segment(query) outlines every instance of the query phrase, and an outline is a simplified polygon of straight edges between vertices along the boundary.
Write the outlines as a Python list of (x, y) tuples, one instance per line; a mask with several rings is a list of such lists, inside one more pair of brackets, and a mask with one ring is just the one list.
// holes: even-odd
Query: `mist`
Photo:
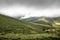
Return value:
[(50, 17), (54, 17), (59, 16), (60, 12), (60, 0), (0, 0), (0, 13), (1, 11), (0, 15), (1, 14), (7, 15), (12, 17), (16, 17), (20, 15), (24, 15), (24, 18), (33, 17), (39, 17), (43, 16)]

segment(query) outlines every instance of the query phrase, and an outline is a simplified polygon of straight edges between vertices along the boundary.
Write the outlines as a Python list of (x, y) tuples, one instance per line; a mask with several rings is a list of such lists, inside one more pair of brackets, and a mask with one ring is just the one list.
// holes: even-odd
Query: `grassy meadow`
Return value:
[[(60, 40), (60, 27), (59, 27), (60, 25), (58, 25), (56, 24), (57, 22), (55, 22), (55, 20), (53, 20), (53, 22), (49, 24), (49, 21), (47, 25), (44, 21), (43, 23), (45, 23), (45, 24), (38, 24), (38, 23), (29, 23), (29, 22), (25, 22), (26, 21), (18, 20), (18, 19), (15, 19), (7, 16), (4, 16), (4, 15), (0, 15), (0, 40)], [(60, 20), (59, 20), (60, 21)], [(37, 22), (37, 21), (36, 22)], [(53, 22), (54, 22), (54, 23)], [(51, 25), (50, 25), (51, 24)]]

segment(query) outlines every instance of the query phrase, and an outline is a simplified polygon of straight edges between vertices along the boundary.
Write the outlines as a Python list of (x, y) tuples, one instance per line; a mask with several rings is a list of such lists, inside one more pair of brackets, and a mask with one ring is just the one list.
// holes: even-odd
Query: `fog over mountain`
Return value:
[(0, 14), (9, 15), (7, 16), (16, 17), (22, 15), (24, 15), (24, 18), (32, 17), (36, 16), (34, 17), (38, 16), (36, 17), (44, 16), (51, 17), (55, 17), (60, 15), (60, 0), (0, 0), (0, 11), (1, 13)]

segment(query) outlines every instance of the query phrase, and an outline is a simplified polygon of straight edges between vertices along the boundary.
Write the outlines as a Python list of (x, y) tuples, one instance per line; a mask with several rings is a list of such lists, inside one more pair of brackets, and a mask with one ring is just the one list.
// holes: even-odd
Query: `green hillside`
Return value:
[(34, 31), (33, 25), (32, 27), (30, 24), (23, 21), (12, 18), (7, 16), (1, 15), (0, 16), (0, 32), (4, 33), (2, 32), (7, 33), (13, 32), (16, 33), (21, 33), (25, 34), (28, 33), (32, 33), (32, 31)]
[(1, 15), (0, 16), (0, 32), (5, 33), (12, 33), (10, 32), (17, 33), (29, 34), (34, 33), (40, 33), (42, 29), (45, 29), (52, 28), (44, 25), (38, 25), (31, 23), (23, 22), (25, 21), (15, 19), (7, 16)]
[(43, 25), (46, 26), (44, 25), (54, 26), (55, 28), (55, 25), (59, 25), (60, 27), (60, 17), (31, 17), (23, 20), (27, 21), (25, 22), (29, 22), (35, 24)]
[(22, 19), (27, 22), (32, 22), (40, 18), (38, 17), (29, 17), (31, 18)]
[(35, 24), (46, 25), (52, 26), (53, 19), (48, 17), (29, 17), (31, 18), (23, 19), (27, 22), (34, 23)]
[[(42, 29), (42, 30), (45, 29), (46, 31), (47, 29), (57, 29), (58, 30), (60, 28), (60, 17), (36, 17), (36, 18), (35, 17), (32, 17), (32, 18), (28, 18), (24, 20), (29, 20), (29, 21), (26, 21), (34, 25), (35, 28), (35, 26), (39, 32), (39, 29)], [(30, 21), (29, 19), (31, 19)], [(32, 21), (33, 20), (33, 21)]]
[[(33, 24), (33, 22), (28, 23), (30, 22), (25, 21), (12, 18), (7, 16), (1, 15), (0, 16), (0, 40), (55, 40), (53, 39), (58, 37), (56, 36), (59, 35), (60, 35), (59, 32), (60, 34), (60, 32), (57, 31), (56, 28), (50, 25), (45, 24), (49, 22), (46, 21), (41, 19), (36, 20), (39, 21), (43, 21), (45, 22), (38, 24), (40, 23), (34, 23), (36, 22), (35, 17), (34, 20), (35, 20)], [(58, 25), (56, 23), (57, 21), (55, 19), (55, 22), (54, 20), (52, 24), (56, 25)], [(44, 24), (43, 25), (43, 23), (44, 23)], [(55, 23), (56, 24), (54, 24), (54, 23)], [(53, 35), (53, 36), (52, 37), (52, 35)], [(57, 34), (57, 35), (56, 35), (56, 34)], [(60, 37), (60, 36), (59, 36), (59, 37)]]

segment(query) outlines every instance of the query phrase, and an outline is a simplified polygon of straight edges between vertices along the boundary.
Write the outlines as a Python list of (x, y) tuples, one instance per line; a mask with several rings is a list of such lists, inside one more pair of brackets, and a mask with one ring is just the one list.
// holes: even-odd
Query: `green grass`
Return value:
[(33, 25), (32, 27), (30, 24), (23, 21), (19, 20), (6, 16), (0, 15), (0, 32), (10, 32), (23, 33), (31, 33), (32, 29), (34, 31)]
[(10, 32), (19, 33), (28, 34), (35, 33), (39, 33), (40, 31), (40, 29), (49, 28), (47, 25), (38, 25), (25, 22), (24, 21), (15, 19), (7, 16), (1, 15), (0, 16), (0, 32), (2, 32), (3, 34), (3, 32), (7, 33)]
[[(39, 24), (33, 23), (23, 22), (25, 21), (15, 19), (7, 16), (1, 15), (0, 16), (0, 40), (3, 40), (1, 39), (6, 40), (3, 38), (7, 38), (7, 40), (11, 40), (14, 39), (18, 40), (19, 37), (21, 40), (28, 39), (28, 40), (31, 39), (31, 40), (35, 39), (33, 40), (38, 39), (36, 38), (47, 40), (44, 38), (53, 37), (58, 37), (59, 33), (59, 31), (56, 35), (56, 33), (53, 33), (49, 32), (51, 33), (45, 32), (44, 33), (43, 29), (51, 29), (56, 28), (49, 25)], [(60, 36), (59, 35), (59, 37), (60, 37)]]
[(49, 33), (51, 34), (47, 33), (39, 34), (19, 34), (9, 33), (11, 34), (0, 35), (0, 37), (11, 39), (15, 39), (19, 38), (24, 39), (31, 39), (42, 38), (52, 37), (56, 37), (56, 35), (54, 34)]

